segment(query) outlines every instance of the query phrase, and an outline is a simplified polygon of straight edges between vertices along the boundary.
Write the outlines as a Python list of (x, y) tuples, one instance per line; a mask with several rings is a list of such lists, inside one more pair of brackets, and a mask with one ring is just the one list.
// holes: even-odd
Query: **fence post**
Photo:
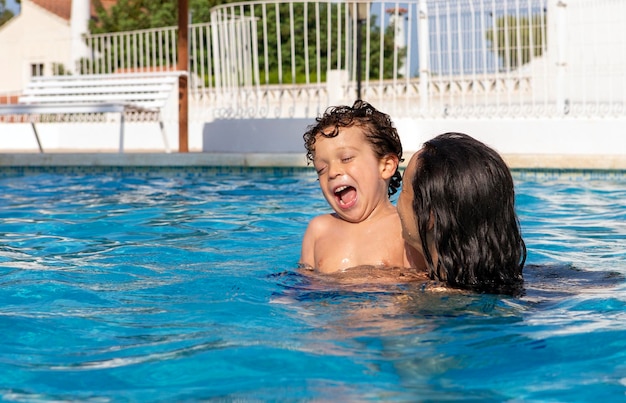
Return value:
[(224, 57), (221, 51), (221, 45), (219, 39), (220, 31), (224, 29), (223, 24), (225, 25), (220, 18), (223, 11), (219, 11), (212, 10), (210, 13), (210, 25), (209, 27), (212, 53), (209, 58), (212, 63), (214, 79), (214, 85), (215, 91), (220, 95), (222, 91), (222, 84), (221, 61)]
[(349, 87), (349, 72), (346, 70), (328, 70), (326, 75), (327, 105), (337, 105), (345, 101), (345, 88)]
[(426, 0), (419, 0), (418, 5), (418, 48), (419, 70), (419, 90), (420, 108), (422, 113), (425, 113), (429, 105), (428, 89), (429, 85), (429, 52), (430, 54), (429, 39), (428, 8)]
[(557, 56), (556, 59), (556, 78), (555, 82), (556, 88), (556, 108), (557, 114), (566, 114), (569, 112), (566, 108), (566, 75), (567, 71), (566, 38), (567, 33), (566, 20), (566, 11), (567, 3), (562, 0), (558, 0), (555, 7), (556, 17), (555, 19), (557, 40), (556, 47)]
[(177, 68), (179, 75), (179, 84), (178, 88), (179, 94), (179, 152), (184, 153), (188, 152), (188, 78), (189, 74), (188, 43), (188, 0), (178, 0), (178, 31)]

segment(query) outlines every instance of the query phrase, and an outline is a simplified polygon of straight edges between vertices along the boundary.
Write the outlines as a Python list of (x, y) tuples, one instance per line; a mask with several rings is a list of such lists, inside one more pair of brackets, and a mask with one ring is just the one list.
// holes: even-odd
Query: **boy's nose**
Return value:
[(342, 164), (336, 163), (330, 163), (329, 166), (329, 176), (330, 178), (334, 178), (341, 175), (343, 172), (341, 165)]

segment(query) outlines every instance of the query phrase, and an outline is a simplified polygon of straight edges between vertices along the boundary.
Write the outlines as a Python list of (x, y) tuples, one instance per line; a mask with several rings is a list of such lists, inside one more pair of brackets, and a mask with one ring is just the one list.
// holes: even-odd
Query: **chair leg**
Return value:
[(44, 151), (42, 147), (42, 145), (34, 122), (31, 122), (31, 124), (39, 150), (40, 153), (43, 153)]
[(164, 124), (160, 116), (159, 117), (159, 124), (162, 135), (164, 145), (166, 153), (171, 153), (171, 148), (167, 139), (167, 137), (165, 129)]

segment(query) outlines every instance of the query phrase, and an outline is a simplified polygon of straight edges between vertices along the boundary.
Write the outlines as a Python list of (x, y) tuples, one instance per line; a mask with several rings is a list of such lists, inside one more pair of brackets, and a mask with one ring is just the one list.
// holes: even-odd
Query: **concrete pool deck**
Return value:
[[(121, 166), (125, 167), (142, 166), (168, 167), (203, 166), (272, 167), (307, 167), (304, 151), (300, 153), (213, 153), (197, 152), (181, 153), (143, 152), (139, 153), (73, 152), (49, 152), (47, 153), (0, 153), (0, 167), (42, 167), (65, 166)], [(511, 169), (621, 170), (626, 170), (626, 154), (602, 155), (539, 154), (538, 154), (501, 154)], [(402, 165), (406, 164), (412, 153), (407, 152), (404, 156), (405, 161)]]

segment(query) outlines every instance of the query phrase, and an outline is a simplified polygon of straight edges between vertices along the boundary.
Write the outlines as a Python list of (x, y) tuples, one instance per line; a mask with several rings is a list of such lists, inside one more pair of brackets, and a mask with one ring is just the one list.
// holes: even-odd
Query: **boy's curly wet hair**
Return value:
[[(336, 137), (339, 133), (339, 129), (356, 125), (362, 129), (367, 139), (371, 144), (374, 151), (378, 158), (382, 158), (390, 154), (398, 156), (399, 162), (402, 162), (402, 145), (397, 131), (388, 115), (381, 112), (365, 101), (358, 100), (351, 106), (341, 106), (329, 107), (322, 116), (316, 118), (316, 124), (309, 126), (303, 136), (305, 144), (307, 162), (312, 163), (314, 158), (316, 137), (320, 135), (328, 138)], [(390, 181), (388, 192), (388, 196), (395, 194), (401, 185), (402, 177), (397, 167), (395, 172)]]

